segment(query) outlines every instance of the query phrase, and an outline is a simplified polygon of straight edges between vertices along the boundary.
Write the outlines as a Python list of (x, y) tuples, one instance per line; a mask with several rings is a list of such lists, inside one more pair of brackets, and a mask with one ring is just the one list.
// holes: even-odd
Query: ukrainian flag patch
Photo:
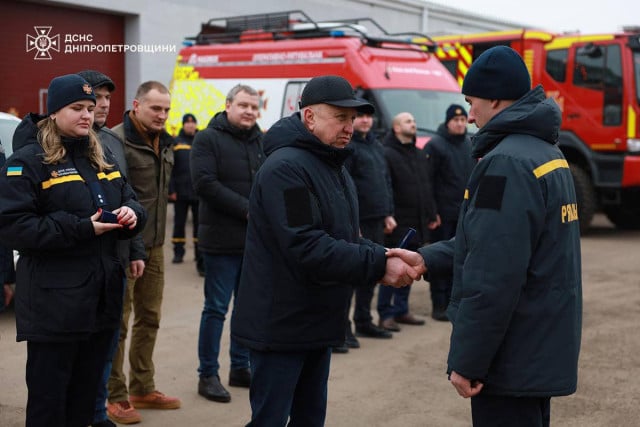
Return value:
[(21, 166), (14, 166), (12, 167), (8, 167), (7, 170), (7, 176), (20, 176), (22, 175), (23, 167)]

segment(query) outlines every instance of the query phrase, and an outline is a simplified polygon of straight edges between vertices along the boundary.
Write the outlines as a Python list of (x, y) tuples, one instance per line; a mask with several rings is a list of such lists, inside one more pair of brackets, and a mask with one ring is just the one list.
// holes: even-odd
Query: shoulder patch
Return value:
[(313, 220), (311, 205), (311, 200), (309, 192), (306, 187), (298, 187), (285, 190), (284, 195), (285, 206), (287, 217), (287, 222), (289, 227), (297, 227), (311, 224)]
[(22, 175), (23, 167), (21, 166), (13, 166), (11, 167), (7, 167), (7, 170), (6, 175), (9, 176), (20, 176)]
[(501, 210), (502, 201), (506, 184), (507, 178), (506, 176), (501, 176), (487, 175), (482, 178), (478, 187), (475, 202), (475, 208), (493, 209), (498, 211)]

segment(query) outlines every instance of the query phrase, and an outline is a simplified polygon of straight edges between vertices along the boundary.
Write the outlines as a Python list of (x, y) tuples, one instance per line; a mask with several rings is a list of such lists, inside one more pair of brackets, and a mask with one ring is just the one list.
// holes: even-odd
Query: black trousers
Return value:
[(518, 397), (485, 395), (481, 393), (471, 399), (473, 427), (549, 427), (550, 423), (550, 397)]
[(28, 389), (28, 396), (26, 416), (26, 427), (86, 427), (92, 423), (95, 409), (97, 391), (104, 367), (109, 346), (115, 330), (107, 330), (92, 334), (87, 340), (67, 342), (27, 342), (26, 382)]
[[(372, 322), (371, 309), (371, 304), (377, 283), (372, 283), (354, 287), (355, 300), (354, 307), (354, 322), (356, 326), (361, 325), (367, 325)], [(379, 219), (360, 221), (360, 229), (362, 236), (376, 243), (384, 244), (384, 218)]]
[(191, 210), (193, 221), (193, 235), (194, 243), (197, 243), (198, 217), (198, 206), (199, 204), (197, 200), (181, 200), (179, 199), (174, 202), (174, 225), (173, 229), (172, 242), (174, 245), (174, 253), (180, 255), (184, 255), (185, 252), (184, 247), (186, 242), (185, 229), (189, 207)]
[[(450, 299), (452, 288), (452, 283), (453, 279), (452, 275), (444, 275), (442, 276), (432, 277), (430, 281), (430, 293), (433, 307), (437, 309), (446, 309)], [(455, 236), (457, 225), (457, 220), (443, 220), (441, 226), (431, 232), (431, 240), (435, 242), (443, 240), (448, 240)]]

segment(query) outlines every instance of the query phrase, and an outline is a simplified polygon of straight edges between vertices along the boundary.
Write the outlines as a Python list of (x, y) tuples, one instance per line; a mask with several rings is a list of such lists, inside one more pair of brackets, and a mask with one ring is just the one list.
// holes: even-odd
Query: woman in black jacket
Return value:
[(37, 123), (37, 138), (14, 153), (0, 173), (0, 237), (5, 244), (20, 251), (18, 264), (15, 308), (18, 341), (27, 341), (26, 379), (28, 390), (26, 426), (86, 427), (92, 420), (98, 384), (111, 338), (120, 321), (124, 273), (117, 254), (117, 240), (132, 237), (144, 226), (145, 214), (132, 189), (121, 176), (114, 159), (106, 157), (92, 128), (95, 97), (91, 87), (81, 76), (72, 74), (53, 78), (48, 90), (48, 116)]

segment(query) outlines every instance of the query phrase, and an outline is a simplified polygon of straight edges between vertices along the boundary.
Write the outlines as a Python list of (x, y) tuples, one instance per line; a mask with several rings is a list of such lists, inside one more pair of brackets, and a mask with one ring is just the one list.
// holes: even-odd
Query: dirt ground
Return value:
[[(640, 426), (640, 334), (638, 328), (640, 317), (640, 232), (617, 232), (603, 217), (597, 217), (594, 229), (582, 239), (583, 263), (584, 317), (578, 391), (574, 396), (552, 399), (552, 425), (565, 427)], [(340, 427), (404, 426), (413, 427), (459, 427), (471, 425), (469, 401), (459, 397), (446, 379), (445, 368), (450, 326), (447, 322), (436, 322), (428, 318), (426, 326), (406, 326), (390, 340), (360, 339), (361, 348), (344, 355), (333, 355), (326, 425)], [(170, 264), (171, 250), (166, 246), (167, 276), (162, 321), (155, 355), (157, 387), (165, 393), (179, 396), (183, 403), (182, 409), (171, 411), (141, 410), (144, 425), (157, 427), (172, 426), (243, 426), (249, 419), (248, 389), (230, 388), (233, 400), (229, 403), (210, 402), (197, 395), (197, 339), (202, 300), (202, 280), (196, 273), (191, 251), (186, 254), (189, 261), (181, 265)], [(14, 312), (10, 310), (0, 315), (0, 427), (23, 426), (27, 392), (24, 380), (26, 344), (15, 342)], [(430, 311), (428, 283), (414, 283), (410, 301), (412, 311), (427, 318)], [(226, 382), (229, 366), (227, 329), (222, 342), (221, 376)]]

